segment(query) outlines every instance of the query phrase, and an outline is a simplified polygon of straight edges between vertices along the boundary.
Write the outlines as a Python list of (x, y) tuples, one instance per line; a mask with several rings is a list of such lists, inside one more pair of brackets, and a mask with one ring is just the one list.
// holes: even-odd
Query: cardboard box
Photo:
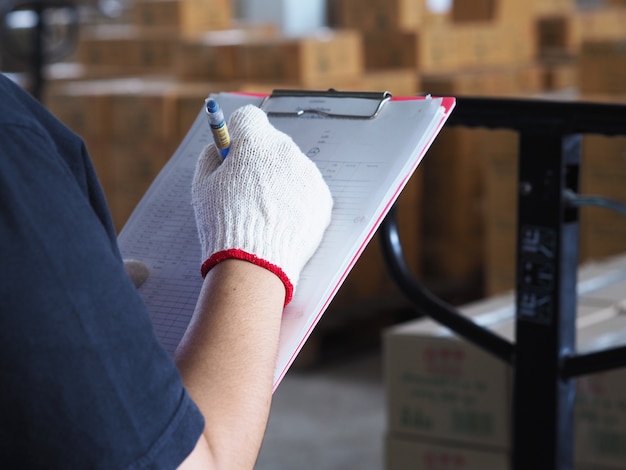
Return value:
[(239, 90), (254, 93), (270, 93), (275, 89), (300, 89), (305, 88), (321, 90), (332, 89), (343, 91), (347, 90), (356, 91), (389, 91), (395, 96), (407, 96), (414, 95), (420, 91), (420, 76), (414, 69), (388, 69), (387, 70), (367, 71), (355, 77), (331, 78), (317, 78), (313, 80), (299, 81), (275, 81), (269, 82), (247, 81), (239, 83)]
[(601, 8), (583, 9), (576, 12), (576, 19), (582, 40), (613, 40), (624, 39), (626, 34), (624, 27), (626, 23), (626, 8), (615, 6), (605, 6)]
[(249, 27), (209, 32), (191, 37), (185, 37), (180, 40), (175, 60), (175, 73), (177, 77), (185, 81), (202, 80), (227, 81), (240, 80), (244, 78), (244, 65), (241, 58), (240, 49), (247, 44), (256, 42), (258, 40), (277, 37), (276, 29), (269, 27), (261, 27), (255, 28)]
[(225, 29), (231, 27), (233, 20), (233, 6), (231, 0), (139, 0), (132, 3), (131, 16), (134, 24), (146, 28), (170, 29), (180, 33), (191, 34), (213, 30)]
[(478, 22), (482, 23), (495, 21), (497, 17), (497, 0), (474, 0), (472, 1), (456, 1), (452, 2), (451, 18), (453, 22), (461, 23), (464, 22)]
[(450, 8), (435, 11), (430, 7), (428, 2), (421, 0), (332, 0), (328, 2), (331, 24), (336, 27), (357, 29), (363, 31), (413, 31), (427, 25), (445, 22), (449, 17)]
[(453, 33), (454, 29), (449, 27), (425, 28), (416, 31), (404, 31), (394, 30), (383, 32), (367, 32), (363, 34), (365, 57), (365, 69), (370, 70), (397, 68), (413, 68), (422, 73), (427, 72), (437, 72), (454, 70), (458, 68), (462, 61), (458, 54), (456, 37)]
[(324, 30), (317, 33), (298, 37), (283, 36), (275, 38), (265, 38), (247, 42), (239, 48), (242, 67), (242, 78), (251, 81), (265, 81), (311, 83), (319, 80), (356, 78), (363, 72), (363, 54), (361, 36), (356, 31), (344, 30)]
[(483, 66), (513, 66), (530, 62), (535, 59), (536, 47), (533, 41), (532, 32), (528, 25), (521, 23), (516, 26), (505, 25), (497, 23), (485, 25), (468, 23), (457, 25), (454, 29), (462, 67)]
[(529, 2), (534, 8), (535, 13), (539, 15), (552, 14), (566, 13), (571, 12), (576, 10), (577, 6), (575, 0), (533, 0)]
[(579, 76), (577, 59), (572, 57), (565, 57), (561, 58), (550, 58), (541, 60), (542, 74), (542, 89), (547, 91), (560, 90), (568, 88), (572, 89), (578, 86), (579, 80)]
[(576, 54), (580, 46), (581, 38), (580, 24), (576, 19), (576, 13), (572, 12), (568, 14), (554, 15), (538, 17), (535, 24), (539, 55), (553, 54), (556, 52), (567, 55)]
[(506, 66), (492, 67), (474, 67), (447, 73), (430, 73), (422, 74), (421, 79), (423, 90), (434, 95), (451, 96), (526, 96), (530, 93), (535, 93), (541, 91), (541, 70), (533, 63)]
[(485, 226), (485, 289), (486, 295), (494, 295), (514, 288), (516, 280), (516, 250), (517, 222), (514, 218), (506, 217), (490, 217)]
[[(387, 393), (388, 431), (422, 439), (438, 439), (503, 452), (510, 451), (512, 374), (510, 366), (430, 320), (418, 320), (388, 329), (384, 337), (385, 385)], [(577, 310), (578, 320), (581, 329), (591, 328), (607, 319), (607, 309), (615, 314), (615, 302), (603, 294), (606, 289), (621, 282), (620, 286), (625, 292), (626, 264), (622, 258), (620, 268), (610, 264), (602, 275), (593, 275), (603, 271), (596, 265), (579, 273), (582, 280)], [(478, 302), (460, 309), (463, 314), (508, 340), (514, 341), (513, 299), (513, 294), (489, 300), (482, 305)]]
[(483, 262), (482, 207), (482, 165), (478, 147), (479, 141), (473, 129), (459, 128), (444, 128), (431, 147), (427, 156), (421, 164), (420, 170), (424, 179), (424, 194), (428, 195), (423, 204), (423, 268), (425, 276), (431, 279), (442, 279), (447, 283), (460, 283), (480, 281)]
[(511, 29), (497, 23), (484, 25), (477, 23), (463, 23), (454, 25), (443, 24), (436, 27), (423, 28), (413, 31), (394, 30), (383, 32), (364, 32), (364, 40), (366, 57), (365, 62), (367, 69), (403, 67), (413, 67), (424, 73), (438, 73), (456, 71), (466, 68), (481, 67), (516, 66), (523, 63), (529, 63), (534, 59), (535, 49), (532, 39), (530, 26), (524, 35), (522, 26)]
[[(578, 378), (575, 412), (575, 460), (590, 468), (623, 469), (626, 455), (626, 368), (621, 368)], [(606, 349), (610, 347), (623, 346), (626, 342), (626, 302), (626, 282), (612, 289), (615, 294), (619, 288), (622, 301), (606, 311), (608, 319), (581, 331), (579, 341), (585, 346), (580, 348), (581, 352)]]
[(80, 63), (89, 67), (116, 67), (120, 75), (158, 73), (170, 71), (177, 48), (178, 34), (168, 30), (145, 30), (129, 25), (104, 25), (90, 28), (84, 31), (78, 44), (77, 56)]
[(537, 15), (535, 4), (535, 0), (533, 0), (522, 2), (515, 2), (503, 0), (499, 0), (495, 8), (496, 10), (496, 20), (498, 23), (512, 27), (523, 25), (530, 26)]
[(580, 89), (581, 93), (598, 93), (621, 94), (626, 93), (626, 39), (618, 40), (586, 40), (582, 42), (579, 60), (579, 69)]
[(169, 80), (146, 80), (137, 78), (124, 80), (110, 81), (107, 88), (109, 93), (110, 107), (110, 137), (114, 139), (123, 138), (133, 138), (139, 140), (146, 140), (150, 138), (169, 139), (175, 134), (175, 84)]
[(385, 470), (392, 470), (506, 470), (511, 468), (510, 454), (506, 452), (488, 452), (483, 449), (451, 445), (440, 441), (431, 441), (423, 439), (410, 439), (405, 436), (387, 434), (385, 442)]

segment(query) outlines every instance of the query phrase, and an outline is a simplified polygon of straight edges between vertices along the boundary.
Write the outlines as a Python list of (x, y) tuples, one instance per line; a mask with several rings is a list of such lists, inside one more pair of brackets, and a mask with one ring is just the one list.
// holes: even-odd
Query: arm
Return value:
[(202, 272), (206, 276), (194, 316), (177, 352), (176, 359), (188, 391), (205, 416), (204, 435), (185, 464), (191, 467), (204, 461), (204, 468), (252, 469), (262, 441), (269, 413), (283, 306), (291, 300), (302, 268), (317, 248), (330, 221), (333, 198), (316, 165), (306, 157), (289, 137), (274, 128), (260, 109), (249, 105), (234, 112), (230, 120), (233, 143), (227, 159), (223, 161), (213, 144), (205, 148), (198, 162), (192, 185), (192, 198), (202, 253)]
[(213, 464), (211, 468), (252, 468), (258, 454), (268, 418), (272, 392), (272, 381), (285, 291), (282, 282), (271, 272), (246, 261), (228, 260), (221, 263), (209, 272), (205, 280), (191, 326), (177, 351), (176, 360), (188, 391), (204, 415), (206, 423), (204, 434), (194, 452), (180, 468), (194, 468), (193, 464), (204, 460)]

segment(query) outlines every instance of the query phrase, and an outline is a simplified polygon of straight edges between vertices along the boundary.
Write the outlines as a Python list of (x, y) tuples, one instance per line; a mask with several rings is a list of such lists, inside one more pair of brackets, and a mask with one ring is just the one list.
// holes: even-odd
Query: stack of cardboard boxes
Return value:
[[(134, 206), (187, 132), (208, 93), (222, 91), (270, 92), (274, 88), (294, 88), (354, 90), (388, 90), (397, 95), (423, 93), (463, 96), (535, 96), (541, 92), (579, 87), (584, 97), (612, 91), (614, 100), (622, 94), (624, 24), (626, 5), (616, 2), (595, 10), (577, 10), (575, 0), (536, 0), (524, 2), (489, 0), (434, 2), (423, 0), (328, 0), (330, 29), (294, 36), (283, 34), (275, 24), (247, 24), (234, 19), (232, 0), (133, 0), (128, 11), (116, 21), (84, 24), (72, 67), (54, 67), (71, 73), (53, 75), (45, 102), (57, 116), (84, 137), (94, 160), (118, 229), (122, 227)], [(402, 241), (409, 266), (431, 289), (455, 302), (511, 289), (514, 269), (516, 136), (510, 132), (445, 127), (401, 196), (399, 217)], [(348, 278), (332, 306), (359, 313), (407, 306), (387, 273), (375, 239)], [(617, 138), (585, 138), (585, 155), (603, 154), (603, 158), (584, 158), (583, 191), (590, 192), (610, 190), (612, 197), (624, 199), (619, 170), (624, 140)], [(593, 214), (583, 209), (583, 259), (625, 251), (622, 239), (626, 229), (598, 209)]]
[[(387, 410), (386, 470), (416, 468), (424, 469), (503, 470), (511, 467), (512, 395), (512, 370), (510, 366), (430, 320), (419, 320), (389, 329), (385, 336), (385, 379)], [(626, 370), (620, 369), (582, 378), (578, 381), (575, 411), (575, 457), (577, 469), (623, 469), (624, 445), (626, 438), (623, 386)], [(623, 344), (626, 339), (624, 309), (626, 286), (626, 258), (622, 256), (605, 262), (587, 265), (580, 270), (577, 312), (578, 346), (580, 352), (596, 350)], [(515, 342), (514, 301), (512, 293), (503, 295), (462, 307), (460, 311), (482, 326), (511, 342)]]

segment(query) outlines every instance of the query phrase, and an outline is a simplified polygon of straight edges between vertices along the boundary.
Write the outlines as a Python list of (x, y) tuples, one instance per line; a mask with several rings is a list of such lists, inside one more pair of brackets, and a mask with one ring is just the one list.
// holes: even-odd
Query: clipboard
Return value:
[[(416, 169), (453, 109), (456, 101), (453, 97), (394, 97), (388, 92), (358, 92), (294, 90), (276, 90), (268, 96), (237, 93), (220, 93), (209, 96), (218, 101), (227, 119), (236, 108), (249, 104), (261, 107), (275, 127), (291, 136), (305, 154), (315, 162), (330, 187), (335, 202), (331, 222), (317, 251), (302, 271), (293, 299), (283, 312), (279, 349), (274, 376), (274, 391), (279, 384), (385, 216)], [(198, 116), (179, 147), (154, 181), (129, 218), (117, 239), (123, 257), (141, 260), (149, 266), (150, 276), (138, 291), (147, 305), (156, 334), (166, 351), (173, 355), (190, 321), (203, 282), (200, 275), (201, 253), (191, 201), (190, 188), (197, 159), (205, 145), (213, 139), (201, 102)]]
[(300, 117), (308, 115), (313, 115), (326, 118), (357, 119), (374, 119), (379, 113), (382, 108), (392, 97), (391, 92), (342, 92), (331, 89), (327, 91), (305, 90), (274, 90), (271, 94), (264, 98), (260, 106), (270, 118), (275, 117)]

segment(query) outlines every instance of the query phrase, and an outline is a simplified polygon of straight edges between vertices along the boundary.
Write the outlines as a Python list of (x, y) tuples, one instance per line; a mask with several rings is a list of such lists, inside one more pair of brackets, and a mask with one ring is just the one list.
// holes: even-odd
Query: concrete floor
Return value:
[(383, 441), (385, 429), (384, 391), (382, 381), (382, 366), (380, 350), (372, 350), (335, 361), (331, 364), (319, 366), (309, 371), (289, 371), (276, 391), (267, 431), (255, 470), (313, 469), (318, 470), (383, 470)]

